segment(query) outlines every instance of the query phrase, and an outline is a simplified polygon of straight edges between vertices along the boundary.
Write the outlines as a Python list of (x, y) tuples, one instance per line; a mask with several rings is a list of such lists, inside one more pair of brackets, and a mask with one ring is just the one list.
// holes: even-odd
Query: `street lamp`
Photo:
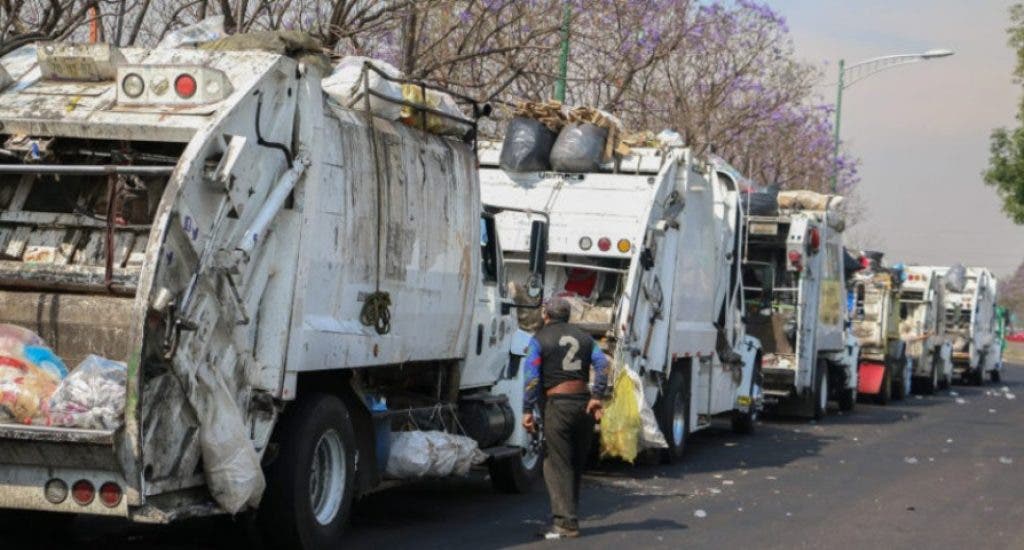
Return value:
[(842, 99), (843, 91), (861, 80), (881, 71), (903, 65), (952, 56), (954, 52), (948, 49), (933, 49), (922, 53), (887, 55), (865, 60), (845, 68), (845, 59), (839, 59), (839, 74), (837, 90), (836, 117), (834, 135), (834, 162), (831, 186), (832, 194), (836, 193), (839, 168), (838, 164), (840, 140), (840, 128)]

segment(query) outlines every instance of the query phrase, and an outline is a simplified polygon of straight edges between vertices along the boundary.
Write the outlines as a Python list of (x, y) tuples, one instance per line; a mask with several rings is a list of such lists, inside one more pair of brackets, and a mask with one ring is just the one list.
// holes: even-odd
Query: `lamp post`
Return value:
[(839, 165), (840, 128), (843, 91), (861, 80), (881, 71), (903, 65), (952, 56), (954, 52), (948, 49), (934, 49), (921, 53), (888, 55), (868, 59), (846, 67), (844, 59), (840, 59), (837, 90), (836, 115), (834, 134), (834, 162), (831, 186), (833, 194), (837, 192)]

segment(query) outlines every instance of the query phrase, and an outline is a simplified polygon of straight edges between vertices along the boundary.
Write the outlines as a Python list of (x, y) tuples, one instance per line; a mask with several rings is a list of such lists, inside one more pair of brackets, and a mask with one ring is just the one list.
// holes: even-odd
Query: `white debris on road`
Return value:
[(1000, 458), (999, 456), (999, 463), (1004, 464), (1008, 465), (1013, 463), (1013, 459), (1009, 457), (1001, 456)]
[(966, 400), (965, 400), (962, 398), (957, 398), (956, 397), (955, 402), (960, 405), (966, 404)]
[(706, 511), (702, 509), (699, 509), (694, 511), (694, 516), (698, 518), (705, 518), (707, 515)]
[(919, 460), (915, 457), (904, 457), (903, 461), (909, 464), (917, 464)]

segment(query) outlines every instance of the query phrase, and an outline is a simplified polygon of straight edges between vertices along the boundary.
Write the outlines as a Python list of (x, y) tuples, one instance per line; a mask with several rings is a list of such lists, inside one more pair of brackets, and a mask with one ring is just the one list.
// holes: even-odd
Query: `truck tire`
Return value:
[(1001, 382), (1001, 374), (999, 370), (993, 370), (989, 372), (990, 377), (990, 381), (995, 384), (997, 384)]
[(690, 412), (689, 369), (680, 366), (673, 368), (668, 379), (665, 383), (662, 394), (655, 405), (656, 415), (659, 427), (664, 435), (669, 448), (662, 450), (661, 459), (662, 463), (673, 463), (681, 460), (684, 454), (690, 431)]
[(828, 366), (827, 361), (823, 359), (819, 359), (816, 365), (815, 376), (815, 382), (813, 390), (811, 394), (811, 415), (814, 420), (821, 420), (825, 415), (827, 410), (828, 392)]
[(849, 412), (853, 410), (855, 406), (857, 398), (857, 388), (848, 388), (840, 394), (837, 401), (839, 410), (843, 412)]
[(927, 379), (923, 380), (921, 385), (923, 393), (927, 395), (934, 395), (940, 385), (938, 367), (939, 358), (934, 356), (931, 366), (929, 376)]
[(982, 386), (984, 383), (984, 373), (983, 369), (980, 365), (975, 369), (971, 370), (965, 377), (967, 380), (968, 384), (976, 386)]
[(259, 522), (271, 547), (308, 549), (338, 547), (351, 509), (354, 489), (356, 441), (350, 413), (341, 399), (329, 394), (312, 394), (303, 399), (285, 414), (275, 432), (280, 454), (268, 467), (267, 486), (259, 512)]
[(756, 407), (755, 396), (762, 383), (761, 362), (761, 357), (759, 353), (755, 359), (749, 393), (751, 400), (750, 410), (745, 413), (734, 411), (731, 421), (731, 425), (733, 432), (740, 434), (751, 434), (755, 431), (755, 426), (759, 413)]
[(893, 382), (892, 366), (887, 362), (884, 367), (884, 371), (883, 378), (879, 392), (874, 399), (876, 403), (883, 406), (888, 405), (892, 398)]
[(522, 494), (530, 492), (540, 478), (543, 464), (543, 452), (540, 443), (536, 447), (532, 446), (522, 454), (493, 460), (488, 465), (492, 487), (499, 492), (509, 494)]

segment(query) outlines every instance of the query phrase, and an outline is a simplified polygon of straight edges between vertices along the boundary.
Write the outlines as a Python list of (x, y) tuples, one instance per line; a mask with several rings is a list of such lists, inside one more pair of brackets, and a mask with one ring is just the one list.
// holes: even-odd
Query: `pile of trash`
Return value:
[[(412, 83), (400, 83), (405, 77), (400, 70), (384, 61), (358, 56), (347, 56), (335, 65), (330, 75), (323, 79), (322, 88), (327, 95), (333, 108), (364, 110), (369, 106), (369, 111), (378, 117), (393, 121), (400, 121), (410, 126), (439, 135), (462, 137), (470, 131), (469, 124), (399, 103), (403, 101), (424, 106), (461, 120), (469, 121), (454, 99), (448, 94)], [(378, 71), (373, 70), (366, 65), (372, 66)]]
[(124, 411), (127, 379), (126, 364), (93, 355), (86, 357), (79, 366), (69, 373), (64, 363), (36, 333), (24, 328), (7, 324), (0, 324), (0, 422), (12, 422), (37, 425), (100, 429), (115, 429), (121, 425)]
[(601, 165), (609, 162), (616, 156), (628, 156), (631, 151), (629, 143), (641, 145), (648, 141), (644, 135), (625, 135), (622, 123), (614, 116), (602, 110), (590, 107), (579, 107), (569, 108), (556, 101), (519, 103), (506, 130), (500, 161), (501, 168), (510, 172), (555, 171), (572, 173), (597, 171)]
[(752, 188), (747, 191), (744, 198), (744, 205), (750, 215), (765, 216), (777, 216), (780, 210), (786, 211), (799, 210), (824, 211), (838, 209), (844, 200), (843, 196), (818, 193), (813, 191), (805, 190), (781, 191), (778, 185), (773, 184), (768, 186), (756, 189)]

